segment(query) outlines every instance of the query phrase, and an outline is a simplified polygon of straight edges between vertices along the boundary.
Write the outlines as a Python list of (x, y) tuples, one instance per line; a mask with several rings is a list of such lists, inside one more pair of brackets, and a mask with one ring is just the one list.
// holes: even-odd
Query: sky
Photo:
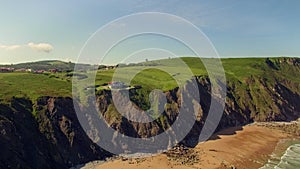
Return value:
[[(58, 59), (64, 61), (76, 61), (82, 49), (90, 37), (100, 28), (116, 19), (128, 15), (140, 12), (160, 12), (175, 15), (183, 18), (189, 21), (199, 28), (207, 37), (211, 42), (221, 57), (250, 57), (281, 56), (300, 56), (300, 19), (299, 0), (293, 0), (286, 1), (278, 0), (213, 0), (209, 1), (205, 0), (188, 0), (184, 1), (170, 0), (135, 0), (84, 0), (73, 1), (69, 0), (62, 1), (56, 0), (49, 1), (25, 0), (2, 0), (0, 7), (0, 64), (7, 64), (43, 60), (51, 60)], [(115, 57), (122, 57), (120, 55), (132, 50), (127, 50), (130, 46), (147, 45), (164, 48), (172, 51), (178, 49), (178, 43), (169, 41), (164, 38), (146, 35), (148, 36), (134, 38), (124, 43), (127, 47), (120, 46), (117, 51), (112, 51), (111, 55)], [(107, 59), (106, 62), (111, 64), (117, 60)], [(185, 33), (189, 36), (189, 32), (182, 28), (181, 33)], [(181, 55), (190, 55), (192, 54), (182, 52)], [(151, 43), (148, 39), (154, 39)], [(119, 30), (123, 29), (121, 24)], [(143, 25), (143, 21), (138, 22)]]

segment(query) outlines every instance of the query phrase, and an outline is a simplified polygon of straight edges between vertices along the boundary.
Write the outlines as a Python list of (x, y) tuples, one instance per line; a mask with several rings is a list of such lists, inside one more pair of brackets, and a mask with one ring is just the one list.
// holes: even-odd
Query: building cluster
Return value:
[(98, 65), (98, 70), (108, 70), (117, 68), (117, 65), (110, 65), (112, 66), (106, 65), (100, 65), (99, 67)]
[(0, 72), (14, 72), (16, 70), (14, 68), (0, 67)]
[(36, 73), (40, 74), (48, 72), (50, 73), (54, 73), (61, 72), (57, 69), (55, 69), (43, 70), (44, 69), (38, 70), (34, 70), (30, 69), (22, 68), (17, 69), (8, 67), (0, 67), (0, 73), (4, 73), (15, 72), (29, 72)]
[(117, 67), (115, 66), (107, 66), (106, 65), (105, 70), (114, 69)]
[(124, 82), (120, 82), (116, 81), (117, 82), (110, 82), (108, 83), (108, 87), (111, 89), (121, 89), (129, 87), (127, 86), (126, 86)]
[(29, 69), (22, 68), (18, 69), (15, 69), (15, 72), (32, 72), (32, 69)]

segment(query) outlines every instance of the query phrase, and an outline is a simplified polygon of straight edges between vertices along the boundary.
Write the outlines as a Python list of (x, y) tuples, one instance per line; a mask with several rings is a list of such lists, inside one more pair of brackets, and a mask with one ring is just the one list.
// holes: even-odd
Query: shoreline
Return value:
[(204, 143), (199, 144), (195, 147), (206, 151), (202, 157), (205, 157), (203, 161), (200, 161), (198, 168), (239, 168), (256, 169), (262, 167), (268, 160), (278, 144), (282, 139), (286, 139), (290, 137), (290, 135), (280, 132), (282, 131), (267, 128), (265, 127), (253, 125), (246, 125), (240, 130), (236, 130), (234, 134), (231, 134), (233, 128), (226, 129), (216, 134), (221, 138), (214, 140), (210, 140)]
[(265, 165), (271, 157), (274, 152), (278, 151), (282, 152), (286, 150), (282, 147), (285, 143), (294, 138), (300, 141), (299, 137), (295, 136), (290, 133), (286, 132), (286, 127), (284, 128), (280, 125), (288, 125), (292, 123), (272, 122), (268, 123), (255, 123), (241, 127), (235, 127), (226, 129), (216, 133), (207, 141), (199, 144), (194, 148), (191, 149), (193, 154), (197, 160), (197, 161), (190, 164), (188, 163), (181, 164), (177, 161), (167, 156), (167, 153), (160, 154), (152, 157), (140, 158), (117, 159), (99, 163), (92, 162), (85, 165), (81, 169), (93, 169), (91, 168), (102, 169), (108, 168), (115, 169), (122, 169), (157, 168), (188, 169), (197, 168), (201, 169), (208, 168), (224, 169), (229, 168), (259, 168)]
[(296, 144), (300, 144), (300, 138), (289, 138), (281, 140), (280, 140), (278, 144), (275, 148), (275, 149), (266, 163), (260, 168), (258, 169), (264, 169), (275, 168), (272, 166), (275, 166), (279, 164), (282, 158), (285, 154), (287, 152), (288, 148)]

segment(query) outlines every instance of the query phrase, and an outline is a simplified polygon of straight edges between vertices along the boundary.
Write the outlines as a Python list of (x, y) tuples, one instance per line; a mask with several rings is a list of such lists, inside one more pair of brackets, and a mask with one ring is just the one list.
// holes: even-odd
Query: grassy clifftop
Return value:
[[(293, 58), (270, 58), (272, 59), (264, 58), (225, 58), (221, 59), (225, 72), (227, 81), (231, 82), (236, 81), (245, 82), (248, 78), (255, 77), (263, 77), (270, 80), (279, 79), (283, 79), (290, 80), (294, 82), (300, 82), (299, 69), (299, 59)], [(191, 72), (196, 76), (203, 76), (207, 75), (206, 69), (203, 64), (199, 58), (189, 57), (185, 57), (180, 59), (166, 59), (154, 61), (146, 62), (138, 65), (146, 65), (144, 66), (131, 66), (121, 67), (117, 78), (121, 79), (126, 77), (126, 74), (132, 74), (141, 67), (150, 68), (144, 70), (136, 75), (134, 79), (132, 80), (132, 84), (139, 84), (153, 88), (157, 88), (165, 90), (169, 90), (177, 86), (174, 77), (185, 72), (186, 68), (177, 65), (180, 65), (178, 60), (181, 60), (186, 63), (189, 67)], [(111, 80), (112, 74), (113, 76), (115, 70), (103, 70), (98, 73), (96, 81), (97, 83), (101, 84)], [(171, 71), (177, 73), (171, 74), (166, 73), (168, 72), (163, 72), (160, 68), (166, 68)], [(148, 65), (157, 65), (155, 66), (146, 66)]]
[[(256, 79), (258, 81), (263, 81), (267, 84), (274, 84), (276, 81), (289, 82), (292, 91), (299, 93), (300, 73), (299, 58), (273, 58), (269, 59), (265, 58), (231, 58), (229, 59), (221, 59), (225, 72), (227, 81), (229, 86), (234, 83), (240, 85), (242, 90), (255, 90), (260, 88), (260, 84), (255, 84), (249, 89), (249, 83)], [(72, 85), (70, 75), (66, 73), (46, 74), (20, 73), (0, 73), (0, 99), (8, 99), (14, 96), (17, 97), (23, 97), (23, 96), (34, 99), (43, 96), (71, 96)], [(131, 82), (131, 85), (140, 85), (145, 89), (149, 90), (156, 89), (160, 89), (164, 91), (170, 90), (177, 87), (176, 76), (184, 76), (183, 72), (187, 69), (183, 67), (178, 67), (178, 59), (164, 59), (162, 60), (152, 61), (142, 64), (145, 69), (135, 75)], [(189, 66), (192, 73), (196, 76), (206, 76), (207, 74), (206, 69), (199, 58), (187, 57), (180, 59)], [(97, 74), (95, 85), (101, 85), (111, 81), (116, 69), (108, 69), (110, 70), (100, 69)], [(119, 73), (115, 76), (119, 79), (125, 78), (128, 74), (132, 74), (143, 67), (136, 64), (132, 66), (118, 67)], [(31, 68), (30, 65), (34, 65), (34, 67), (49, 65), (49, 64), (55, 67), (55, 65), (68, 65), (72, 67), (75, 64), (56, 61), (42, 61), (40, 62), (26, 64), (27, 68)], [(165, 68), (176, 73), (169, 74), (158, 68)]]
[(71, 96), (71, 83), (64, 79), (58, 78), (53, 78), (47, 75), (40, 74), (26, 73), (0, 73), (0, 89), (1, 87), (0, 95), (0, 99), (5, 100), (9, 99), (13, 97), (25, 97), (29, 98), (33, 100), (41, 96)]

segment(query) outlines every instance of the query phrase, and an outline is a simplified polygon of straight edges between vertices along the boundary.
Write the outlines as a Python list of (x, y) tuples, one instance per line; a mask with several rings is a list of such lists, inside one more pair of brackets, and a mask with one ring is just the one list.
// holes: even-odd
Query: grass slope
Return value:
[[(71, 91), (72, 89), (70, 79), (67, 78), (66, 74), (52, 74), (48, 75), (27, 73), (0, 73), (0, 98), (4, 100), (13, 97), (20, 97), (25, 96), (29, 98), (34, 99), (40, 96), (71, 96)], [(287, 80), (296, 84), (300, 84), (299, 68), (286, 64), (277, 64), (284, 58), (273, 58), (271, 59), (278, 68), (278, 70), (271, 67), (266, 62), (266, 58), (233, 58), (229, 59), (222, 59), (223, 66), (225, 70), (227, 80), (229, 84), (236, 83), (241, 83), (240, 92), (242, 93), (245, 89), (253, 91), (259, 90), (260, 86), (255, 84), (250, 87), (249, 88), (245, 82), (251, 78), (264, 78), (267, 83), (274, 83), (275, 80)], [(187, 68), (178, 66), (179, 59), (164, 59), (145, 63), (143, 65), (157, 65), (155, 66), (144, 66), (145, 70), (139, 71), (142, 66), (128, 66), (119, 68), (118, 74), (116, 75), (117, 79), (121, 80), (138, 71), (140, 72), (134, 76), (131, 82), (131, 85), (141, 85), (146, 89), (150, 90), (154, 89), (169, 90), (177, 86), (176, 79), (177, 77), (185, 79), (189, 78), (184, 72)], [(189, 66), (192, 73), (197, 76), (202, 75), (208, 75), (202, 63), (199, 58), (186, 57), (181, 59)], [(111, 81), (115, 70), (99, 70), (97, 75), (95, 85), (101, 85)], [(58, 61), (41, 61), (43, 62), (30, 63), (36, 65), (47, 65), (51, 64), (55, 66), (63, 64), (71, 64)], [(159, 69), (170, 70), (170, 74)], [(298, 87), (296, 86), (295, 90), (297, 91)]]
[[(35, 70), (42, 70), (57, 69), (63, 71), (71, 71), (74, 69), (75, 63), (59, 61), (60, 60), (47, 60), (43, 61), (31, 62), (17, 64), (7, 65), (0, 65), (0, 67), (8, 67), (18, 69), (23, 68)], [(88, 64), (79, 64), (77, 66), (80, 68), (84, 69), (91, 68), (92, 70), (92, 66)]]
[[(227, 81), (232, 82), (245, 82), (248, 78), (253, 77), (262, 77), (270, 81), (274, 81), (274, 79), (281, 79), (290, 80), (294, 82), (300, 82), (299, 70), (290, 65), (286, 64), (281, 64), (279, 69), (277, 70), (269, 66), (266, 62), (266, 58), (227, 58), (221, 60), (224, 68)], [(178, 59), (162, 59), (164, 60), (151, 61), (151, 64), (155, 64), (159, 66), (152, 66), (144, 70), (137, 74), (133, 80), (131, 81), (131, 85), (139, 84), (143, 86), (146, 86), (152, 89), (170, 90), (177, 86), (176, 80), (176, 76), (181, 75), (183, 79), (189, 79), (189, 77), (184, 77), (184, 73), (187, 68), (178, 66)], [(185, 57), (180, 59), (185, 62), (189, 66), (192, 73), (196, 76), (207, 75), (206, 69), (203, 64), (199, 58), (189, 57)], [(112, 75), (114, 74), (114, 70), (103, 70), (98, 73), (96, 80), (96, 84), (102, 84), (107, 82), (111, 80)], [(121, 72), (117, 75), (117, 79), (126, 78), (127, 74), (131, 74), (135, 72), (140, 66), (121, 67), (119, 72)], [(272, 58), (271, 60), (275, 63), (285, 58)], [(167, 72), (163, 72), (160, 68), (165, 68), (174, 73), (168, 74)]]
[(39, 97), (40, 96), (71, 96), (71, 83), (64, 79), (63, 80), (58, 78), (51, 78), (50, 76), (41, 74), (23, 73), (0, 73), (0, 89), (1, 87), (0, 95), (0, 99), (7, 100), (13, 97), (27, 97), (33, 100)]

